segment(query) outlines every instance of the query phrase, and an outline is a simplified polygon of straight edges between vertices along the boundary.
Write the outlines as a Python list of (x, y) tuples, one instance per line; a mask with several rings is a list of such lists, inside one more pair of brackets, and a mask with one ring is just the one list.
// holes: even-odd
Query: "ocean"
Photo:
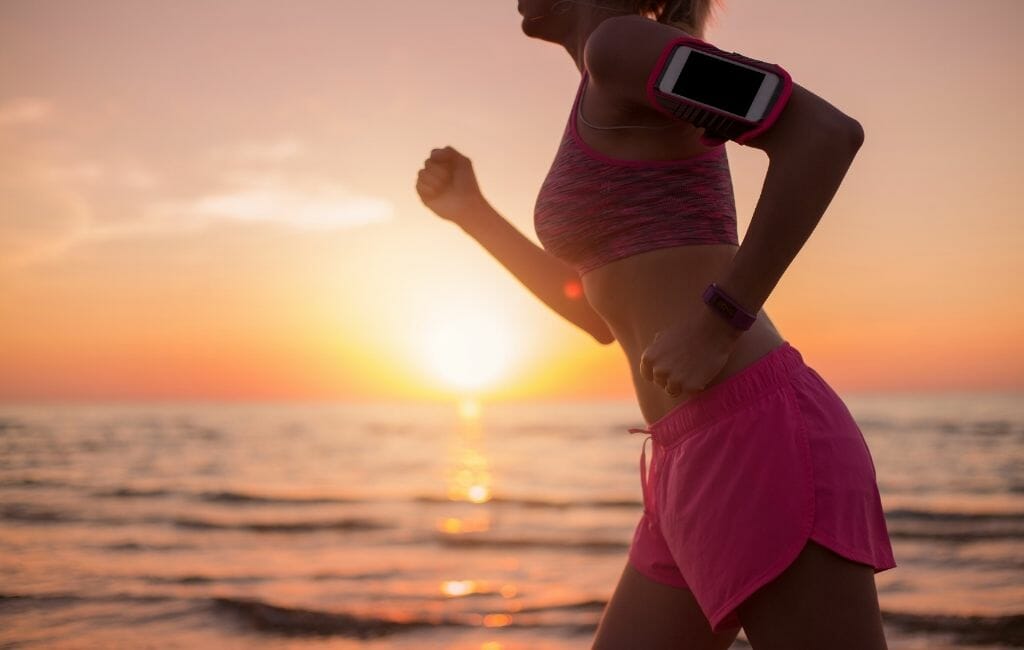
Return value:
[[(0, 404), (0, 648), (319, 648), (533, 650), (588, 648), (601, 613), (625, 564), (628, 546), (642, 507), (638, 463), (643, 437), (625, 431), (644, 424), (635, 401), (493, 404), (466, 401), (449, 404)], [(875, 575), (890, 649), (1024, 648), (1024, 394), (856, 394), (842, 396), (864, 433), (874, 460), (898, 567)], [(732, 647), (749, 648), (742, 633)]]

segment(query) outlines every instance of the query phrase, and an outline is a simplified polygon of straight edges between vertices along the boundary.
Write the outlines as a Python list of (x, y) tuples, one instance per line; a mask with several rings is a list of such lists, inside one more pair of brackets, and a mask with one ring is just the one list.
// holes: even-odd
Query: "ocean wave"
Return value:
[[(622, 508), (633, 509), (642, 507), (642, 502), (637, 499), (608, 499), (586, 500), (560, 500), (541, 498), (515, 497), (509, 497), (497, 495), (488, 500), (486, 504), (505, 505), (532, 508), (540, 508), (563, 509), (574, 508), (615, 509)], [(448, 504), (452, 502), (447, 496), (433, 495), (417, 495), (412, 501), (423, 503), (439, 503)]]
[(91, 492), (91, 496), (103, 498), (147, 498), (166, 497), (175, 495), (177, 492), (171, 490), (158, 488), (154, 489), (143, 489), (127, 487), (122, 487), (118, 488), (102, 489)]
[(549, 548), (582, 551), (599, 552), (619, 552), (629, 548), (629, 542), (623, 541), (592, 539), (551, 539), (545, 538), (478, 536), (471, 534), (461, 535), (438, 535), (434, 538), (444, 546), (467, 548)]
[(241, 530), (253, 532), (270, 532), (296, 533), (333, 530), (358, 531), (384, 529), (394, 527), (389, 524), (374, 520), (361, 518), (345, 518), (321, 520), (273, 521), (262, 522), (258, 521), (249, 521), (233, 522), (194, 518), (179, 517), (173, 520), (174, 524), (180, 527), (192, 529), (225, 530)]
[(907, 420), (882, 419), (865, 417), (855, 418), (859, 426), (865, 431), (932, 432), (944, 434), (957, 434), (993, 437), (1020, 436), (1024, 435), (1024, 427), (1018, 422), (1006, 419), (986, 420), (971, 420), (949, 419), (923, 418)]
[(0, 418), (0, 434), (4, 434), (8, 431), (13, 431), (27, 428), (26, 424), (14, 418)]
[(48, 604), (57, 605), (84, 602), (134, 602), (147, 603), (175, 601), (180, 599), (172, 596), (153, 594), (117, 594), (87, 595), (71, 592), (46, 592), (42, 593), (0, 593), (0, 607), (20, 604), (31, 605), (43, 605)]
[(55, 592), (53, 593), (32, 594), (0, 593), (0, 608), (19, 605), (26, 605), (31, 606), (35, 605), (58, 604), (62, 604), (80, 601), (84, 598), (75, 594), (67, 593)]
[[(207, 503), (231, 505), (321, 505), (340, 504), (347, 505), (387, 501), (410, 501), (414, 503), (441, 504), (451, 504), (451, 499), (444, 495), (421, 495), (389, 497), (365, 497), (331, 494), (292, 495), (265, 493), (243, 490), (217, 490), (187, 491), (162, 487), (139, 487), (128, 485), (114, 485), (99, 487), (58, 481), (26, 478), (0, 481), (0, 487), (55, 487), (87, 493), (92, 497), (103, 499), (163, 499), (174, 497)], [(635, 509), (643, 506), (639, 499), (624, 498), (616, 499), (562, 500), (556, 499), (497, 495), (488, 500), (489, 505), (544, 509), (590, 508), (595, 509)]]
[(385, 572), (353, 573), (334, 572), (320, 573), (308, 575), (277, 576), (269, 575), (225, 575), (221, 576), (204, 574), (164, 575), (147, 575), (137, 576), (140, 580), (153, 584), (176, 584), (193, 585), (204, 584), (235, 583), (242, 584), (283, 580), (307, 579), (313, 581), (325, 581), (329, 580), (348, 581), (375, 580), (385, 580), (397, 578), (398, 574), (392, 571)]
[(980, 513), (945, 511), (936, 511), (909, 509), (895, 509), (885, 512), (886, 520), (913, 519), (943, 522), (1011, 522), (1024, 523), (1024, 512), (998, 512)]
[(999, 644), (1014, 647), (1024, 647), (1024, 614), (1014, 614), (998, 616), (942, 615), (882, 611), (883, 623), (897, 627), (906, 632), (949, 634), (955, 636), (958, 642), (963, 644), (980, 645)]
[(17, 487), (75, 487), (67, 482), (49, 479), (22, 478), (18, 479), (9, 479), (0, 481), (0, 488)]
[(5, 520), (38, 523), (67, 523), (78, 522), (83, 520), (79, 515), (34, 504), (12, 502), (0, 505), (0, 518)]
[(383, 571), (379, 572), (353, 573), (325, 572), (319, 573), (309, 576), (309, 579), (317, 581), (334, 580), (385, 580), (398, 577), (397, 573), (393, 571)]
[(532, 607), (524, 607), (517, 610), (517, 613), (539, 613), (556, 611), (577, 610), (602, 612), (607, 605), (607, 601), (598, 599), (571, 602)]
[(999, 530), (988, 531), (984, 530), (938, 531), (903, 529), (899, 527), (890, 527), (888, 532), (892, 539), (930, 540), (951, 543), (963, 543), (1009, 539), (1019, 539), (1024, 538), (1024, 532), (1016, 530), (1007, 531)]
[(427, 618), (400, 620), (354, 615), (346, 613), (275, 605), (261, 600), (224, 597), (215, 597), (210, 600), (216, 608), (234, 614), (257, 629), (271, 633), (291, 635), (337, 635), (365, 639), (377, 638), (419, 628), (449, 626), (466, 627), (470, 624), (451, 618)]
[[(88, 516), (26, 503), (9, 503), (0, 505), (0, 519), (41, 524), (87, 523), (114, 526), (124, 526), (140, 524), (168, 524), (187, 529), (218, 530), (238, 530), (265, 533), (299, 533), (332, 530), (363, 531), (393, 528), (391, 524), (371, 519), (353, 517), (317, 520), (271, 521), (229, 521), (189, 517), (173, 517), (149, 516), (134, 518), (117, 518), (97, 516)], [(123, 550), (134, 550), (124, 546)]]
[(258, 504), (285, 504), (289, 505), (310, 504), (349, 504), (365, 502), (365, 500), (352, 498), (332, 496), (298, 496), (270, 495), (236, 491), (205, 491), (193, 496), (198, 499), (207, 502), (241, 504), (251, 503)]
[(1024, 539), (1024, 512), (1001, 512), (979, 513), (906, 509), (896, 509), (885, 513), (888, 524), (888, 532), (892, 538), (921, 539), (929, 539), (954, 543), (1003, 539)]
[(92, 491), (91, 496), (102, 498), (160, 498), (177, 496), (196, 501), (236, 505), (271, 505), (275, 504), (295, 505), (350, 504), (366, 502), (365, 499), (335, 496), (306, 496), (278, 495), (232, 490), (189, 492), (162, 488), (111, 487)]
[(417, 629), (450, 627), (467, 628), (480, 628), (484, 616), (495, 613), (509, 615), (504, 628), (534, 629), (541, 628), (562, 630), (572, 634), (591, 633), (596, 629), (597, 621), (582, 624), (571, 621), (543, 622), (531, 615), (570, 609), (595, 610), (594, 602), (559, 604), (525, 609), (510, 613), (500, 612), (475, 612), (432, 615), (427, 612), (390, 618), (278, 605), (261, 600), (226, 597), (213, 597), (210, 602), (219, 610), (232, 613), (259, 630), (275, 634), (292, 635), (334, 635), (367, 639), (381, 637)]
[(121, 552), (158, 552), (167, 551), (194, 550), (196, 547), (192, 545), (182, 544), (161, 544), (131, 541), (118, 542), (102, 545), (98, 548), (105, 550)]

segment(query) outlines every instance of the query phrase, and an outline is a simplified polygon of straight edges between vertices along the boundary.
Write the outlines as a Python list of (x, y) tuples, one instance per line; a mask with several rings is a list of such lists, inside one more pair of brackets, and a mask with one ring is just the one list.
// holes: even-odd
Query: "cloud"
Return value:
[(233, 190), (200, 197), (186, 206), (186, 214), (207, 219), (219, 219), (255, 223), (272, 223), (303, 230), (326, 230), (355, 227), (388, 220), (393, 216), (394, 206), (390, 201), (353, 193), (333, 182), (320, 181), (308, 182), (292, 182), (270, 175), (253, 175)]
[(395, 206), (389, 201), (353, 192), (335, 182), (320, 180), (290, 179), (276, 173), (264, 174), (236, 172), (231, 175), (235, 180), (231, 189), (182, 200), (154, 200), (140, 207), (137, 218), (115, 222), (94, 222), (83, 235), (83, 239), (96, 240), (151, 236), (198, 231), (216, 223), (235, 223), (241, 226), (263, 224), (303, 231), (326, 231), (353, 228), (386, 221), (392, 218)]
[[(304, 145), (293, 137), (263, 142), (252, 141), (233, 148), (221, 148), (221, 162), (215, 165), (217, 176), (192, 173), (202, 184), (190, 191), (181, 189), (180, 180), (158, 172), (132, 157), (114, 159), (51, 160), (37, 142), (25, 143), (0, 151), (0, 263), (25, 263), (56, 256), (74, 245), (121, 239), (161, 237), (200, 231), (214, 224), (233, 223), (242, 228), (261, 225), (316, 232), (353, 228), (391, 220), (396, 206), (389, 200), (356, 192), (315, 171), (289, 170), (281, 162), (304, 154)], [(40, 111), (23, 107), (6, 112), (7, 116), (20, 115), (22, 120)]]
[(29, 97), (19, 97), (0, 104), (0, 127), (7, 126), (14, 126), (37, 123), (48, 120), (55, 110), (52, 103), (44, 99)]

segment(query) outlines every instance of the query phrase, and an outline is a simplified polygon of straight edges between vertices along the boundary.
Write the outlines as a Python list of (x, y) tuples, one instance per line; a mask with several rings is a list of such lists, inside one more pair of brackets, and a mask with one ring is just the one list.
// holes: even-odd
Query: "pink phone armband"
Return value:
[[(669, 43), (664, 49), (650, 75), (646, 87), (647, 95), (652, 106), (664, 114), (685, 120), (705, 130), (700, 139), (705, 146), (716, 146), (730, 140), (743, 144), (763, 133), (775, 123), (792, 93), (792, 78), (780, 65), (749, 58), (734, 52), (725, 52), (702, 40), (687, 36), (681, 36)], [(672, 54), (678, 47), (683, 45), (727, 59), (777, 74), (781, 79), (770, 101), (767, 114), (759, 121), (754, 122), (703, 104), (689, 101), (676, 95), (664, 93), (659, 88), (661, 80), (667, 69)]]

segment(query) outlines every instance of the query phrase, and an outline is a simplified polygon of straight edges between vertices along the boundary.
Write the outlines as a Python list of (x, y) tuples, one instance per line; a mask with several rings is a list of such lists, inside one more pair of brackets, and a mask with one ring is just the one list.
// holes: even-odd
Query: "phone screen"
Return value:
[(672, 89), (674, 93), (740, 116), (747, 115), (766, 75), (756, 70), (732, 64), (692, 49), (687, 58), (682, 70)]

